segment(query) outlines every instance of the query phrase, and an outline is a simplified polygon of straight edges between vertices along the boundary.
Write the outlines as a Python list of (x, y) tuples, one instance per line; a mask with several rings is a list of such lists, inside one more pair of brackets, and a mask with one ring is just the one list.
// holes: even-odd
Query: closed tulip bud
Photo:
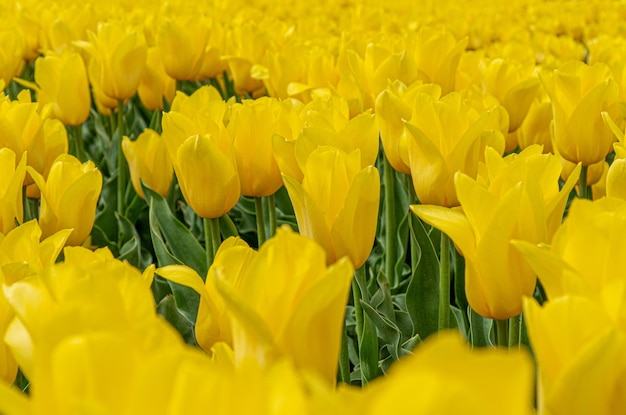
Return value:
[(66, 125), (78, 126), (88, 119), (91, 103), (87, 73), (84, 63), (80, 55), (75, 52), (66, 52), (59, 55), (49, 54), (36, 60), (35, 65), (35, 81), (38, 86), (38, 102), (43, 105), (50, 103), (52, 107), (52, 115)]
[(564, 64), (554, 71), (540, 73), (540, 78), (551, 100), (554, 120), (554, 141), (557, 148), (562, 157), (575, 164), (579, 162), (586, 166), (598, 163), (610, 152), (615, 139), (610, 130), (604, 125), (601, 114), (604, 111), (616, 116), (619, 89), (607, 65), (599, 63), (590, 66), (576, 60)]
[(455, 174), (455, 186), (463, 212), (432, 205), (412, 205), (410, 209), (426, 222), (446, 233), (455, 243), (466, 260), (465, 285), (468, 302), (476, 312), (485, 317), (503, 320), (520, 314), (522, 310), (522, 297), (532, 295), (536, 284), (536, 275), (519, 253), (509, 242), (514, 239), (524, 240), (534, 243), (548, 242), (560, 224), (567, 198), (576, 181), (574, 175), (559, 191), (560, 164), (556, 156), (541, 154), (540, 146), (532, 146), (519, 154), (513, 154), (503, 159), (494, 149), (487, 148), (485, 152), (489, 185), (484, 185), (462, 173)]
[(169, 18), (159, 25), (156, 33), (155, 44), (167, 75), (176, 80), (182, 81), (187, 80), (194, 80), (202, 67), (205, 52), (209, 36), (209, 27), (204, 19), (195, 15), (191, 15), (184, 18), (180, 18), (176, 20)]
[(16, 163), (16, 155), (10, 148), (0, 148), (0, 171), (4, 172), (0, 184), (0, 232), (6, 233), (15, 228), (16, 222), (23, 223), (23, 204), (22, 197), (23, 185), (26, 173), (26, 163), (27, 157), (25, 153), (21, 155), (18, 163)]
[(72, 155), (64, 154), (56, 158), (51, 168), (47, 179), (29, 166), (28, 171), (39, 188), (42, 196), (40, 215), (40, 223), (43, 237), (47, 237), (63, 229), (74, 229), (67, 241), (67, 245), (80, 245), (85, 241), (91, 232), (94, 223), (97, 203), (102, 187), (102, 175), (91, 160), (82, 164)]
[(362, 167), (359, 149), (349, 154), (332, 147), (319, 147), (310, 154), (303, 169), (304, 176), (302, 183), (288, 176), (283, 176), (284, 181), (294, 208), (300, 232), (322, 245), (326, 251), (328, 264), (332, 263), (347, 255), (357, 269), (362, 266), (368, 258), (373, 245), (376, 231), (380, 193), (380, 178), (377, 169), (373, 166)]
[(122, 149), (130, 170), (131, 181), (136, 192), (140, 197), (145, 198), (141, 184), (142, 181), (153, 190), (165, 197), (168, 193), (172, 178), (173, 172), (173, 168), (167, 152), (167, 148), (164, 141), (161, 136), (153, 130), (147, 128), (138, 136), (136, 140), (132, 141), (127, 137), (124, 137), (122, 144)]
[(3, 46), (0, 49), (0, 80), (4, 81), (5, 85), (8, 85), (13, 78), (19, 74), (24, 64), (23, 53), (25, 45), (20, 31), (15, 28), (10, 28), (4, 27), (2, 31), (0, 31), (0, 42)]
[(408, 161), (416, 194), (421, 203), (452, 207), (459, 204), (454, 183), (455, 172), (461, 172), (475, 179), (478, 172), (478, 164), (487, 146), (495, 148), (501, 155), (504, 149), (504, 137), (508, 124), (508, 115), (502, 106), (496, 106), (481, 112), (466, 102), (460, 93), (452, 93), (438, 100), (427, 94), (420, 93), (416, 96), (412, 117), (405, 127), (408, 134)]
[(535, 99), (529, 108), (528, 113), (521, 125), (516, 131), (516, 140), (520, 148), (524, 149), (533, 144), (539, 144), (543, 146), (543, 153), (552, 153), (553, 151), (551, 134), (550, 134), (552, 118), (552, 109), (551, 104), (547, 98), (545, 99)]
[(138, 89), (138, 94), (141, 101), (146, 108), (150, 110), (164, 109), (163, 99), (171, 103), (175, 94), (176, 84), (175, 80), (168, 75), (165, 71), (163, 64), (156, 48), (149, 48), (147, 55), (147, 63), (141, 78)]
[(606, 195), (610, 197), (617, 197), (626, 200), (626, 159), (615, 159), (611, 166), (609, 167), (606, 178)]
[(89, 41), (76, 41), (77, 45), (85, 49), (91, 56), (88, 69), (89, 77), (92, 84), (97, 84), (104, 95), (116, 100), (125, 100), (132, 97), (137, 91), (146, 62), (147, 52), (147, 46), (142, 32), (124, 26), (120, 23), (109, 22), (99, 24), (97, 34), (88, 31)]

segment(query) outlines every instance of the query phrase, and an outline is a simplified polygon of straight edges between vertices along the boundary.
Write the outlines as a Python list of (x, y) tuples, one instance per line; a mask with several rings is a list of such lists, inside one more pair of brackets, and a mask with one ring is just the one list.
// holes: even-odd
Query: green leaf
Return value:
[(469, 340), (469, 324), (465, 318), (465, 313), (460, 309), (454, 306), (450, 306), (451, 312), (454, 319), (450, 320), (456, 323), (456, 327), (465, 339)]
[(165, 318), (181, 335), (186, 343), (193, 345), (196, 345), (194, 333), (194, 326), (190, 321), (179, 312), (174, 297), (170, 295), (167, 295), (161, 300), (157, 306), (157, 312)]
[(399, 329), (393, 321), (386, 317), (376, 310), (370, 305), (362, 301), (361, 302), (363, 311), (367, 314), (376, 328), (378, 334), (384, 342), (391, 356), (394, 360), (398, 359), (400, 355), (399, 351), (401, 334)]
[(468, 308), (468, 312), (470, 324), (471, 342), (472, 346), (477, 347), (493, 346), (493, 342), (491, 341), (490, 334), (492, 330), (493, 320), (488, 318), (485, 318), (476, 313), (472, 308)]
[(406, 295), (406, 307), (413, 324), (413, 335), (418, 334), (423, 339), (438, 331), (439, 293), (439, 261), (432, 241), (421, 220), (417, 219), (411, 221), (411, 242), (417, 245), (419, 257), (417, 267), (413, 271)]
[(375, 326), (367, 313), (363, 313), (363, 332), (362, 341), (359, 347), (360, 367), (363, 381), (366, 383), (376, 378), (381, 374), (378, 365), (379, 348), (378, 347), (378, 338)]

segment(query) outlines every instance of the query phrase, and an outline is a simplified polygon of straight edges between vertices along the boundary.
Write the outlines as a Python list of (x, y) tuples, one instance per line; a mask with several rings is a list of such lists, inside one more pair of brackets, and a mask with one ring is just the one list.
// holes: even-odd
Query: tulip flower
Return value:
[(175, 80), (166, 73), (157, 48), (148, 48), (146, 66), (142, 75), (138, 88), (138, 95), (141, 101), (146, 108), (153, 111), (158, 109), (163, 110), (164, 107), (163, 100), (164, 99), (171, 104), (175, 94), (176, 84)]
[(202, 67), (204, 55), (210, 32), (205, 20), (200, 16), (190, 15), (183, 18), (169, 18), (159, 25), (156, 34), (155, 42), (158, 52), (157, 56), (161, 57), (164, 69), (168, 76), (178, 81), (194, 80)]
[(332, 147), (319, 147), (310, 154), (303, 169), (304, 177), (302, 183), (288, 176), (283, 176), (284, 181), (294, 208), (300, 232), (322, 245), (326, 251), (328, 264), (332, 263), (347, 255), (357, 269), (361, 267), (368, 258), (374, 242), (378, 217), (378, 210), (380, 195), (380, 178), (377, 169), (373, 166), (362, 168), (360, 150), (355, 150), (349, 154)]
[(37, 59), (35, 63), (35, 82), (38, 86), (37, 91), (38, 102), (42, 105), (49, 103), (52, 105), (52, 115), (65, 125), (78, 126), (88, 119), (91, 103), (86, 67), (81, 57), (77, 52), (66, 52), (59, 55), (49, 54)]
[(539, 144), (543, 146), (544, 153), (552, 153), (552, 140), (550, 132), (551, 128), (550, 125), (552, 121), (552, 109), (551, 104), (547, 98), (540, 98), (535, 99), (528, 109), (528, 114), (520, 126), (515, 133), (517, 142), (520, 148), (524, 149), (533, 144)]
[(459, 334), (446, 330), (437, 336), (431, 336), (414, 349), (414, 354), (403, 358), (392, 366), (386, 376), (370, 383), (365, 391), (366, 414), (394, 413), (429, 414), (442, 413), (487, 414), (504, 414), (529, 415), (533, 413), (532, 403), (533, 365), (530, 356), (522, 350), (492, 350), (470, 349)]
[(504, 107), (496, 106), (481, 113), (467, 103), (460, 93), (452, 93), (438, 100), (424, 93), (417, 93), (415, 99), (413, 114), (406, 126), (409, 137), (407, 141), (408, 147), (408, 162), (416, 194), (421, 203), (450, 207), (457, 206), (459, 202), (457, 198), (454, 182), (455, 172), (461, 172), (474, 179), (478, 172), (478, 165), (486, 146), (492, 146), (501, 155), (504, 149), (504, 135), (508, 130), (508, 117)]
[(606, 178), (606, 195), (609, 197), (617, 197), (626, 201), (626, 159), (615, 159), (608, 170)]
[[(6, 101), (0, 103), (0, 146), (11, 148), (18, 156), (28, 152), (27, 164), (41, 174), (46, 175), (54, 158), (63, 153), (67, 153), (67, 133), (63, 125), (57, 120), (48, 119), (45, 110), (39, 112), (37, 103), (31, 103), (29, 91), (24, 91), (20, 96), (20, 100), (11, 102)], [(26, 185), (32, 184), (32, 181), (28, 175), (25, 182)]]
[(218, 218), (228, 211), (238, 202), (240, 195), (240, 184), (232, 141), (223, 123), (226, 107), (218, 92), (213, 87), (202, 87), (189, 97), (179, 91), (172, 104), (171, 111), (164, 115), (162, 136), (165, 141), (171, 161), (184, 197), (187, 202), (198, 215), (204, 218)]
[(567, 160), (573, 163), (582, 162), (583, 166), (587, 166), (601, 162), (610, 151), (615, 140), (612, 133), (603, 123), (601, 114), (604, 110), (615, 118), (619, 89), (612, 77), (611, 71), (606, 65), (599, 63), (592, 65), (587, 65), (581, 62), (571, 61), (564, 64), (552, 72), (540, 72), (540, 78), (551, 100), (554, 119), (554, 141), (559, 153)]
[(455, 186), (463, 212), (433, 205), (412, 205), (411, 210), (426, 222), (446, 233), (455, 243), (466, 260), (465, 287), (468, 302), (476, 312), (485, 317), (503, 320), (520, 314), (522, 310), (522, 297), (532, 295), (536, 284), (536, 275), (516, 249), (509, 244), (512, 239), (519, 239), (535, 243), (548, 242), (559, 226), (568, 196), (576, 181), (574, 176), (559, 190), (560, 165), (555, 155), (542, 155), (540, 146), (531, 146), (518, 155), (514, 154), (503, 159), (494, 149), (487, 148), (485, 152), (489, 185), (486, 186), (462, 173), (455, 174)]
[(23, 223), (23, 204), (22, 197), (23, 185), (26, 173), (26, 153), (20, 157), (20, 161), (16, 164), (16, 155), (10, 148), (0, 148), (0, 171), (4, 171), (0, 185), (0, 232), (6, 233), (15, 228), (16, 222)]
[(154, 130), (146, 129), (138, 136), (136, 140), (132, 141), (127, 137), (123, 138), (122, 147), (124, 154), (129, 166), (132, 184), (137, 194), (141, 197), (145, 199), (141, 185), (141, 180), (152, 189), (164, 197), (168, 194), (173, 174), (173, 168), (169, 158), (164, 140)]
[[(4, 235), (0, 234), (0, 283), (8, 286), (15, 282), (35, 274), (47, 266), (54, 264), (71, 230), (60, 231), (40, 243), (41, 230), (36, 221), (32, 220), (21, 225)], [(10, 384), (14, 381), (17, 374), (17, 366), (13, 354), (4, 342), (0, 342), (0, 381), (4, 381)], [(4, 336), (13, 318), (14, 314), (4, 294), (0, 291), (0, 336)]]
[(23, 53), (25, 45), (21, 33), (14, 28), (4, 27), (2, 31), (0, 31), (0, 41), (3, 46), (0, 51), (0, 78), (6, 86), (10, 83), (14, 76), (17, 76), (21, 71), (24, 64)]
[(143, 33), (124, 26), (120, 23), (109, 22), (99, 24), (97, 33), (88, 32), (89, 42), (83, 41), (74, 42), (88, 52), (91, 57), (88, 68), (89, 78), (92, 84), (98, 85), (104, 95), (116, 100), (125, 100), (132, 97), (137, 91), (146, 62), (147, 54), (147, 46)]
[(212, 353), (212, 349), (216, 343), (223, 342), (232, 347), (232, 333), (230, 315), (226, 306), (217, 290), (215, 281), (217, 277), (227, 279), (235, 288), (239, 287), (242, 274), (251, 260), (257, 253), (253, 250), (240, 238), (228, 238), (220, 246), (204, 282), (194, 270), (184, 265), (172, 265), (159, 268), (156, 272), (163, 277), (177, 283), (191, 288), (199, 294), (201, 299), (195, 324), (195, 335), (198, 345), (207, 352)]
[(58, 157), (53, 164), (47, 179), (30, 167), (26, 168), (41, 191), (42, 199), (40, 214), (40, 221), (43, 237), (47, 237), (63, 229), (74, 229), (67, 241), (67, 245), (80, 245), (85, 241), (91, 232), (95, 219), (96, 207), (102, 187), (102, 175), (91, 160), (82, 164), (73, 156), (65, 154)]

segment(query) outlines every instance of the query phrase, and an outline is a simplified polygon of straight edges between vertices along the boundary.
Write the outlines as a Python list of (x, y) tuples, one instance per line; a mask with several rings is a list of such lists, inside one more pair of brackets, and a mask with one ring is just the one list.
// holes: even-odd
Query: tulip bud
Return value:
[(130, 170), (131, 181), (136, 192), (141, 198), (146, 199), (141, 186), (141, 180), (152, 189), (164, 197), (167, 195), (172, 180), (173, 168), (167, 152), (167, 148), (163, 139), (153, 130), (147, 129), (138, 136), (136, 140), (132, 141), (127, 137), (123, 137), (122, 149)]

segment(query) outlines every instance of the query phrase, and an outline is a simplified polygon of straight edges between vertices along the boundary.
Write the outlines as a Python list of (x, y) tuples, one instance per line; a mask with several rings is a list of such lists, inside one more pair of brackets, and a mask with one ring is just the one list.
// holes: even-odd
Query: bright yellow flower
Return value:
[(359, 150), (349, 154), (332, 147), (319, 147), (310, 154), (303, 169), (304, 175), (302, 183), (288, 176), (283, 176), (284, 181), (294, 208), (300, 233), (318, 242), (326, 251), (328, 264), (332, 263), (348, 255), (356, 269), (362, 266), (368, 258), (372, 248), (376, 231), (380, 193), (380, 178), (377, 169), (373, 166), (361, 167)]
[(404, 357), (393, 365), (387, 375), (372, 382), (364, 392), (365, 414), (396, 413), (408, 413), (417, 415), (462, 413), (487, 415), (492, 414), (529, 415), (533, 413), (532, 406), (533, 366), (531, 358), (525, 351), (513, 350), (503, 350), (471, 349), (457, 332), (448, 331), (429, 338), (414, 349), (414, 355)]
[(153, 47), (148, 49), (147, 56), (146, 66), (143, 72), (138, 88), (138, 94), (141, 101), (146, 108), (150, 110), (164, 109), (163, 99), (171, 103), (175, 95), (176, 84), (174, 79), (167, 75), (157, 49)]
[(96, 34), (89, 31), (89, 42), (77, 41), (76, 44), (85, 49), (91, 56), (88, 67), (89, 78), (92, 84), (98, 85), (104, 95), (116, 100), (125, 100), (132, 97), (137, 91), (146, 62), (147, 54), (147, 47), (145, 39), (142, 33), (120, 23), (110, 22), (106, 23), (100, 23)]
[(552, 106), (547, 97), (537, 98), (531, 104), (526, 117), (515, 133), (517, 142), (520, 148), (524, 149), (533, 144), (539, 144), (543, 146), (543, 153), (553, 153), (552, 140), (550, 132), (551, 128), (550, 125), (552, 121)]
[(564, 64), (554, 71), (540, 73), (540, 78), (551, 99), (554, 119), (554, 140), (559, 153), (567, 160), (573, 163), (582, 162), (585, 166), (601, 162), (611, 150), (614, 139), (613, 134), (603, 123), (601, 113), (605, 111), (615, 115), (619, 90), (608, 67), (600, 63), (589, 65), (576, 61), (572, 61)]
[(132, 183), (135, 190), (139, 196), (145, 199), (140, 181), (142, 181), (152, 189), (164, 197), (167, 195), (172, 180), (173, 170), (172, 164), (167, 153), (167, 149), (164, 141), (161, 136), (153, 130), (147, 128), (138, 136), (136, 140), (132, 141), (127, 137), (123, 137), (122, 148), (129, 167)]
[(422, 204), (431, 204), (449, 207), (457, 206), (459, 202), (457, 198), (454, 182), (455, 172), (461, 172), (472, 178), (476, 177), (478, 170), (478, 164), (482, 157), (486, 145), (494, 148), (501, 154), (504, 149), (504, 135), (508, 129), (508, 115), (503, 107), (496, 106), (482, 112), (468, 103), (460, 93), (454, 92), (438, 100), (427, 94), (421, 93), (416, 94), (412, 116), (405, 126), (409, 135), (407, 140), (408, 158), (405, 163), (409, 165), (416, 194)]
[(8, 85), (13, 78), (19, 74), (24, 64), (23, 53), (25, 45), (21, 32), (14, 27), (3, 27), (3, 29), (0, 33), (0, 42), (3, 46), (0, 50), (0, 80), (4, 81), (5, 85)]
[(45, 238), (63, 229), (74, 229), (67, 242), (68, 245), (80, 245), (85, 241), (91, 232), (95, 219), (96, 207), (102, 187), (102, 175), (93, 162), (89, 161), (81, 164), (79, 160), (70, 155), (64, 154), (55, 159), (47, 179), (28, 166), (27, 170), (41, 191), (42, 197), (40, 215), (40, 224)]
[(17, 164), (16, 155), (10, 148), (0, 148), (0, 171), (4, 172), (0, 178), (0, 232), (6, 233), (16, 227), (16, 222), (23, 223), (23, 204), (22, 197), (23, 185), (26, 173), (26, 154), (22, 155)]
[(606, 195), (609, 197), (617, 197), (626, 200), (626, 159), (615, 159), (610, 167), (609, 167), (606, 178)]
[(80, 55), (75, 52), (66, 52), (59, 55), (51, 54), (38, 58), (35, 63), (35, 81), (38, 86), (37, 97), (38, 101), (42, 106), (48, 103), (52, 104), (52, 115), (66, 125), (78, 126), (88, 118), (91, 104), (86, 68)]
[(547, 242), (559, 226), (568, 196), (575, 183), (574, 175), (559, 191), (560, 163), (554, 155), (541, 154), (540, 146), (532, 146), (520, 153), (501, 158), (495, 150), (489, 148), (485, 151), (489, 185), (485, 186), (461, 173), (455, 174), (455, 185), (463, 212), (432, 205), (412, 205), (411, 210), (426, 222), (446, 233), (455, 243), (466, 260), (465, 283), (466, 294), (471, 307), (482, 316), (502, 320), (518, 315), (522, 310), (522, 297), (532, 295), (536, 284), (535, 272), (525, 262), (519, 252), (510, 245), (510, 240), (519, 239), (534, 243)]
[(168, 18), (159, 25), (156, 35), (155, 44), (166, 72), (170, 77), (180, 81), (195, 79), (202, 66), (209, 35), (209, 27), (202, 16), (190, 15), (177, 18)]

